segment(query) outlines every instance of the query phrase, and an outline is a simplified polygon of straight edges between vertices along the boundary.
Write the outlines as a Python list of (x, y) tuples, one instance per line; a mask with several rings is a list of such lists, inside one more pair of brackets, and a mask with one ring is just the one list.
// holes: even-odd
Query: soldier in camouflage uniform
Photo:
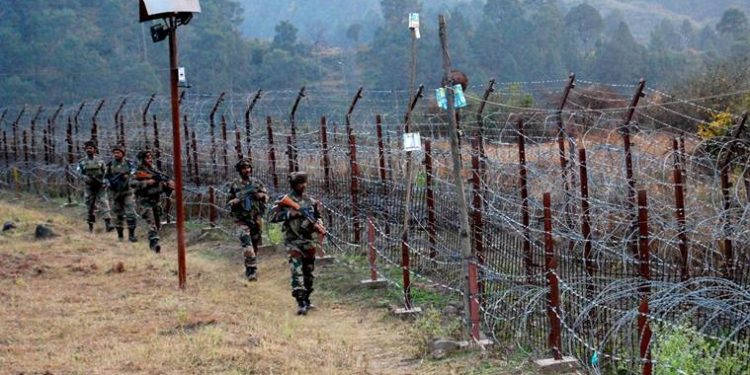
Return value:
[[(283, 198), (275, 203), (270, 213), (270, 222), (283, 222), (282, 230), (284, 234), (284, 242), (288, 252), (291, 271), (291, 280), (292, 294), (298, 305), (297, 315), (305, 315), (313, 306), (310, 301), (310, 296), (314, 289), (313, 288), (315, 255), (320, 245), (318, 237), (326, 232), (321, 220), (321, 207), (320, 203), (305, 193), (307, 182), (307, 175), (303, 172), (295, 172), (289, 175), (289, 181), (292, 191)], [(299, 209), (294, 209), (288, 204), (282, 203), (287, 199), (291, 199), (293, 205), (297, 205)]]
[(159, 242), (158, 230), (160, 226), (159, 220), (162, 215), (162, 209), (160, 205), (160, 198), (163, 193), (169, 195), (174, 188), (174, 181), (170, 179), (160, 172), (156, 168), (153, 164), (153, 153), (149, 150), (143, 150), (137, 154), (139, 165), (135, 173), (135, 177), (131, 184), (134, 189), (140, 208), (140, 215), (148, 225), (149, 248), (158, 254), (161, 249)]
[(262, 224), (262, 217), (266, 210), (266, 205), (268, 200), (267, 189), (261, 181), (251, 176), (252, 166), (250, 159), (242, 159), (234, 167), (241, 177), (234, 180), (229, 186), (229, 199), (227, 203), (231, 209), (231, 213), (239, 227), (241, 233), (239, 237), (244, 256), (245, 276), (249, 282), (257, 280), (257, 266), (256, 255), (261, 242)]
[(98, 211), (100, 215), (104, 218), (106, 231), (111, 232), (114, 228), (111, 223), (109, 203), (107, 195), (107, 184), (104, 177), (106, 167), (105, 163), (101, 158), (97, 156), (98, 150), (95, 141), (89, 140), (84, 143), (84, 149), (86, 153), (86, 157), (80, 160), (77, 166), (77, 172), (84, 177), (85, 187), (84, 194), (84, 198), (87, 210), (87, 220), (90, 232), (93, 232), (95, 220), (95, 211)]
[(108, 181), (110, 186), (109, 190), (112, 196), (113, 205), (112, 210), (115, 215), (115, 226), (119, 241), (124, 241), (124, 223), (127, 221), (130, 242), (138, 242), (135, 235), (136, 219), (134, 192), (131, 186), (131, 178), (135, 171), (135, 164), (124, 158), (126, 150), (122, 145), (117, 145), (112, 148), (113, 159), (107, 163), (105, 177)]

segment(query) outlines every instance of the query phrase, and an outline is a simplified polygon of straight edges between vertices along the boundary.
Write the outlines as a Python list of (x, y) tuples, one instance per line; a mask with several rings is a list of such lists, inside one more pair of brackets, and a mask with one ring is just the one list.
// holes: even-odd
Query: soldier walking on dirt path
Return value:
[(158, 254), (161, 249), (158, 232), (162, 215), (162, 208), (160, 204), (160, 199), (162, 194), (169, 196), (174, 188), (174, 181), (159, 171), (153, 164), (153, 153), (149, 150), (142, 150), (137, 155), (139, 164), (135, 173), (135, 178), (131, 184), (135, 190), (135, 194), (138, 199), (138, 203), (140, 207), (140, 215), (148, 225), (149, 248)]
[(137, 237), (135, 236), (136, 222), (136, 218), (134, 192), (131, 186), (131, 178), (135, 172), (135, 164), (129, 160), (125, 159), (126, 150), (123, 145), (117, 145), (112, 148), (113, 159), (107, 163), (105, 176), (110, 186), (109, 190), (112, 195), (112, 201), (113, 205), (112, 210), (115, 216), (115, 227), (117, 231), (118, 240), (124, 241), (124, 225), (127, 221), (129, 235), (128, 238), (130, 242), (137, 242)]
[(292, 295), (298, 304), (297, 315), (305, 315), (313, 306), (310, 300), (310, 296), (313, 291), (315, 256), (320, 244), (318, 237), (326, 232), (321, 220), (321, 212), (322, 208), (319, 202), (305, 193), (308, 177), (305, 172), (295, 172), (290, 174), (288, 178), (292, 191), (275, 203), (270, 214), (270, 222), (283, 222), (284, 243), (288, 251), (291, 276)]
[(234, 167), (240, 176), (231, 183), (229, 189), (229, 200), (226, 204), (231, 208), (231, 213), (240, 230), (239, 238), (244, 257), (245, 275), (248, 281), (257, 281), (257, 253), (262, 241), (262, 236), (263, 216), (266, 210), (268, 199), (267, 189), (261, 181), (252, 176), (252, 165), (250, 160), (245, 158), (238, 162)]
[(110, 210), (107, 194), (107, 182), (104, 178), (106, 166), (104, 161), (98, 155), (98, 148), (96, 144), (92, 139), (84, 143), (84, 148), (86, 156), (77, 163), (77, 172), (83, 176), (85, 185), (84, 190), (84, 198), (87, 210), (87, 219), (89, 232), (93, 232), (95, 220), (95, 212), (98, 211), (99, 215), (104, 219), (106, 231), (111, 232), (114, 228), (111, 223)]

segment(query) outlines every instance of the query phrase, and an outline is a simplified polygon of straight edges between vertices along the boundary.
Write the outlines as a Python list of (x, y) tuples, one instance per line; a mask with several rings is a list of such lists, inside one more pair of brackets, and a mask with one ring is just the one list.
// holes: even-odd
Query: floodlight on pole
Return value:
[(189, 23), (194, 13), (201, 12), (199, 0), (139, 0), (139, 22), (162, 19), (165, 24), (158, 24), (151, 27), (152, 40), (156, 43), (169, 37), (170, 72), (170, 80), (172, 123), (175, 194), (178, 265), (178, 276), (180, 289), (184, 289), (186, 285), (186, 264), (184, 222), (182, 165), (181, 157), (182, 153), (181, 146), (179, 105), (178, 94), (178, 77), (176, 27)]

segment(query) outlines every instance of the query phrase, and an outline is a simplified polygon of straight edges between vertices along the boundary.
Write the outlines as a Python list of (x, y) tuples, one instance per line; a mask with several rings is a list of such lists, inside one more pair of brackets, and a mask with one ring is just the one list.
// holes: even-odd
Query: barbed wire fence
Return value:
[[(684, 346), (707, 364), (708, 371), (725, 375), (750, 372), (750, 225), (750, 169), (740, 116), (731, 136), (707, 141), (695, 136), (697, 127), (721, 111), (711, 107), (716, 98), (683, 98), (635, 84), (610, 84), (571, 79), (502, 83), (467, 88), (469, 106), (460, 110), (461, 156), (471, 211), (473, 258), (474, 311), (463, 312), (476, 328), (500, 342), (510, 342), (536, 355), (574, 355), (593, 373), (614, 369), (636, 373), (662, 368), (690, 374), (691, 365), (668, 358), (665, 348), (682, 336)], [(364, 90), (354, 107), (351, 91), (310, 89), (211, 95), (182, 94), (186, 220), (213, 225), (231, 234), (226, 185), (234, 176), (233, 165), (240, 157), (251, 157), (255, 173), (276, 197), (285, 191), (288, 172), (301, 169), (310, 173), (309, 193), (322, 199), (329, 233), (326, 252), (365, 255), (370, 248), (381, 267), (372, 271), (402, 293), (404, 306), (411, 307), (413, 285), (431, 285), (458, 299), (463, 296), (466, 277), (459, 242), (459, 212), (452, 179), (447, 116), (432, 99), (420, 99), (412, 115), (412, 124), (421, 134), (425, 147), (413, 155), (422, 162), (411, 193), (409, 230), (403, 233), (406, 152), (400, 146), (409, 92)], [(81, 155), (83, 141), (96, 139), (102, 155), (108, 155), (114, 143), (124, 143), (130, 155), (147, 146), (155, 151), (161, 169), (172, 171), (172, 143), (163, 141), (171, 126), (167, 96), (134, 94), (123, 97), (87, 100), (77, 104), (0, 108), (1, 188), (79, 201), (83, 190), (73, 167)], [(749, 90), (724, 94), (723, 98), (749, 94)]]

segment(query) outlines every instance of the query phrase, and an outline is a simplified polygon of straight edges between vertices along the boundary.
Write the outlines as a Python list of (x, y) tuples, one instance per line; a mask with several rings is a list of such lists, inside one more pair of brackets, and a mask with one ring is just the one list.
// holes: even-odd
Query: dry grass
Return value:
[[(341, 304), (329, 299), (316, 300), (319, 307), (303, 318), (295, 315), (294, 302), (289, 293), (287, 263), (282, 255), (270, 255), (260, 260), (260, 282), (249, 284), (242, 280), (239, 253), (231, 242), (193, 245), (188, 250), (188, 288), (184, 293), (177, 289), (175, 250), (169, 238), (162, 256), (149, 253), (144, 239), (137, 244), (119, 243), (112, 236), (102, 233), (90, 234), (83, 231), (84, 222), (61, 213), (47, 214), (52, 206), (39, 203), (10, 202), (0, 194), (0, 220), (14, 219), (21, 224), (14, 232), (0, 235), (0, 373), (103, 374), (428, 374), (483, 373), (484, 369), (471, 369), (478, 356), (465, 356), (455, 361), (429, 361), (411, 357), (415, 340), (409, 337), (409, 323), (383, 318), (384, 312)], [(61, 236), (43, 242), (32, 239), (35, 223), (49, 220)], [(234, 253), (231, 257), (209, 255)]]

